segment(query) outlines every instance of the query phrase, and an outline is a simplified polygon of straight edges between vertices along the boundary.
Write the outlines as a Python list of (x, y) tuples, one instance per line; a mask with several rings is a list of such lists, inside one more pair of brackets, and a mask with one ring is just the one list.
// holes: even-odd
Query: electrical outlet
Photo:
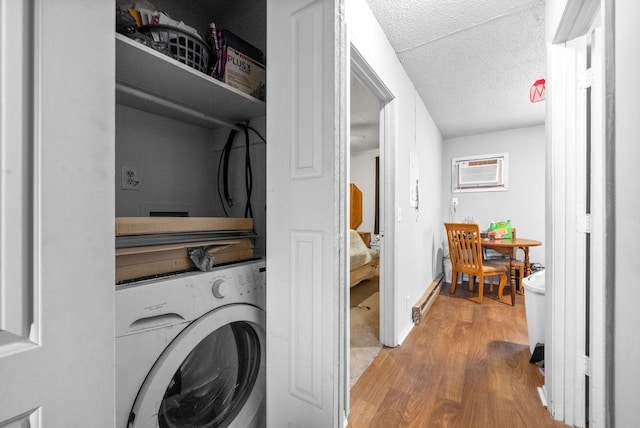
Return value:
[(455, 197), (451, 199), (451, 202), (453, 206), (457, 206), (458, 204), (458, 199), (459, 198)]
[(407, 310), (411, 308), (410, 297), (410, 295), (407, 295), (406, 298), (406, 308)]
[(121, 188), (124, 190), (139, 190), (140, 186), (140, 178), (138, 174), (137, 168), (134, 167), (122, 166), (121, 171)]

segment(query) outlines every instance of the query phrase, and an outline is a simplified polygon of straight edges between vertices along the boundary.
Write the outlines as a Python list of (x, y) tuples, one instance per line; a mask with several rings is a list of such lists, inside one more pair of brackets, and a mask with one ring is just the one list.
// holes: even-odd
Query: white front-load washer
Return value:
[(265, 407), (265, 314), (266, 272), (264, 260), (255, 260), (217, 268), (209, 272), (194, 272), (118, 286), (116, 292), (116, 428), (241, 427), (263, 427)]

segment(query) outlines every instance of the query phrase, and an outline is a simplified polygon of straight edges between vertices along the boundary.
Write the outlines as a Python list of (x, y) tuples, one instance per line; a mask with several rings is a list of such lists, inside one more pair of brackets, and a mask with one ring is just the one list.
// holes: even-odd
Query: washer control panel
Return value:
[(193, 284), (196, 312), (202, 313), (212, 308), (224, 305), (241, 303), (254, 305), (264, 309), (266, 298), (266, 264), (264, 260), (257, 260), (219, 268), (210, 272), (203, 272), (190, 278)]

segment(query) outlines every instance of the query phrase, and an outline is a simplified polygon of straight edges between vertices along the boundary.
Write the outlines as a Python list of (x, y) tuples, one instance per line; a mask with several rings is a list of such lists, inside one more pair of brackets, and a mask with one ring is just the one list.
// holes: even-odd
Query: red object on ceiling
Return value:
[(546, 83), (545, 79), (540, 79), (535, 81), (533, 85), (531, 86), (530, 91), (530, 103), (534, 103), (546, 100), (545, 99), (545, 93)]

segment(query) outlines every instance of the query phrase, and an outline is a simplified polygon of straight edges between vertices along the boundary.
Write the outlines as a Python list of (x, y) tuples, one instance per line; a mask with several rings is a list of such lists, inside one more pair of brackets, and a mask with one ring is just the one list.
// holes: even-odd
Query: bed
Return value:
[(379, 251), (369, 248), (369, 242), (365, 242), (364, 236), (370, 241), (370, 234), (367, 232), (359, 232), (355, 230), (362, 221), (362, 193), (353, 182), (350, 186), (350, 203), (351, 207), (350, 230), (350, 287), (353, 287), (365, 280), (374, 277), (377, 273), (379, 261)]
[(350, 287), (353, 287), (363, 281), (376, 276), (379, 260), (379, 251), (368, 248), (361, 236), (356, 230), (350, 229)]

